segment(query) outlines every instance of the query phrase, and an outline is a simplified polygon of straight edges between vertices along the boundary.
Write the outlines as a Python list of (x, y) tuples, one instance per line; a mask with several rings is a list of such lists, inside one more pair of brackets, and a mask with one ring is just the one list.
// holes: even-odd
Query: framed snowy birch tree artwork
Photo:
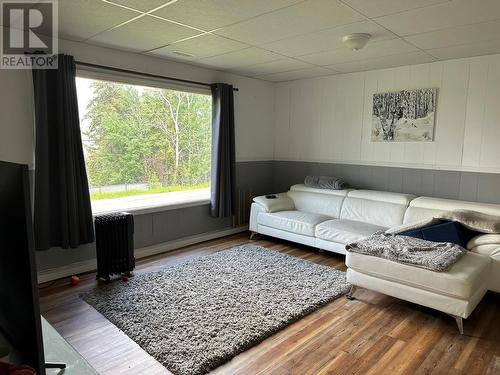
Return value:
[(426, 141), (434, 141), (434, 136), (435, 116), (437, 96), (437, 88), (430, 88), (428, 89), (402, 90), (397, 92), (379, 93), (373, 94), (372, 127), (371, 140), (376, 142), (378, 141), (401, 142)]

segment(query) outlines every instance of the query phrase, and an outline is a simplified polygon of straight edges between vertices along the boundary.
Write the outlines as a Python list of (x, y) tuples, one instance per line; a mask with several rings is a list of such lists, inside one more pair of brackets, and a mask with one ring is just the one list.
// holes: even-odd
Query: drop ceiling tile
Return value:
[(368, 17), (372, 18), (401, 12), (447, 2), (450, 0), (373, 0), (341, 0)]
[(279, 73), (259, 76), (255, 78), (276, 82), (288, 81), (309, 78), (317, 77), (322, 76), (333, 75), (338, 73), (334, 71), (329, 69), (318, 67), (314, 67), (316, 68), (305, 69)]
[(208, 31), (241, 21), (246, 19), (300, 2), (301, 0), (180, 0), (153, 13), (154, 14), (178, 22), (203, 29)]
[(363, 20), (365, 18), (347, 6), (335, 0), (309, 0), (286, 8), (262, 15), (215, 31), (215, 33), (220, 35), (225, 36), (251, 44), (258, 45), (305, 33), (317, 31)]
[[(244, 49), (249, 47), (248, 45), (225, 38), (216, 35), (208, 34), (204, 34), (187, 40), (172, 44), (162, 48), (153, 51), (149, 54), (165, 57), (178, 58), (191, 60), (205, 58)], [(180, 56), (179, 54), (185, 54), (192, 56)]]
[(422, 51), (416, 51), (408, 53), (399, 54), (363, 60), (347, 63), (331, 65), (328, 68), (344, 73), (363, 71), (396, 67), (406, 65), (410, 65), (433, 62), (436, 59)]
[(208, 58), (197, 60), (197, 63), (204, 66), (226, 69), (230, 69), (273, 61), (283, 58), (283, 56), (255, 47), (251, 47), (245, 49), (224, 54)]
[(135, 9), (145, 12), (149, 11), (170, 2), (171, 0), (108, 0), (109, 2), (124, 6)]
[(99, 0), (74, 0), (72, 1), (59, 1), (58, 6), (58, 18), (59, 20), (58, 29), (59, 38), (81, 41), (89, 38), (133, 18), (138, 16), (140, 13), (117, 7)]
[(346, 63), (347, 62), (365, 60), (370, 58), (374, 58), (408, 52), (417, 50), (417, 48), (409, 44), (398, 38), (387, 40), (374, 43), (369, 42), (367, 46), (360, 50), (356, 51), (351, 50), (346, 47), (339, 48), (339, 49), (306, 55), (297, 57), (299, 59), (313, 64), (322, 66)]
[(90, 39), (89, 42), (114, 47), (137, 51), (147, 51), (156, 48), (199, 34), (200, 32), (196, 30), (178, 25), (170, 22), (153, 17), (147, 16), (143, 17), (98, 35)]
[(381, 17), (374, 19), (378, 23), (399, 35), (403, 36), (438, 30), (463, 25), (475, 23), (491, 21), (496, 19), (500, 19), (500, 0), (455, 0), (450, 2), (391, 15)]
[(431, 49), (447, 47), (491, 40), (500, 39), (500, 20), (495, 21), (461, 26), (425, 33), (405, 37), (405, 39), (418, 47), (422, 49)]
[(491, 54), (500, 53), (500, 39), (489, 41), (468, 44), (428, 50), (426, 51), (430, 54), (441, 60), (452, 59), (485, 55)]
[(285, 72), (309, 68), (315, 68), (315, 66), (304, 62), (288, 58), (277, 60), (270, 62), (252, 65), (250, 66), (233, 69), (232, 72), (236, 74), (240, 74), (248, 76), (255, 76), (262, 75)]
[(262, 45), (261, 47), (284, 55), (292, 57), (324, 51), (338, 49), (344, 47), (341, 39), (344, 35), (356, 32), (359, 33), (368, 33), (372, 34), (371, 43), (391, 38), (394, 38), (394, 34), (379, 26), (374, 22), (367, 20), (320, 31), (306, 34), (299, 35), (270, 43)]

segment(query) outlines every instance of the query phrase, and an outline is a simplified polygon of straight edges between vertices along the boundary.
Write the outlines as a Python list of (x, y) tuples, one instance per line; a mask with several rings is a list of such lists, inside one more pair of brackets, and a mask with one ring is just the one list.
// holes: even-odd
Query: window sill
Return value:
[(92, 210), (94, 216), (108, 213), (125, 211), (136, 215), (140, 215), (191, 207), (210, 204), (210, 189), (198, 189), (185, 191), (148, 195), (135, 196), (111, 199), (92, 201)]

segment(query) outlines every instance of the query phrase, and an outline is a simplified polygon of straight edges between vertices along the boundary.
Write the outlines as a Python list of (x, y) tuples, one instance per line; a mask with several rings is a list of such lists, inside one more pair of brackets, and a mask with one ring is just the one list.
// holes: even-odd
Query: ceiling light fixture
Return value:
[(349, 34), (342, 37), (342, 42), (349, 48), (356, 51), (364, 47), (368, 42), (371, 37), (371, 34), (365, 33), (351, 33), (353, 34)]

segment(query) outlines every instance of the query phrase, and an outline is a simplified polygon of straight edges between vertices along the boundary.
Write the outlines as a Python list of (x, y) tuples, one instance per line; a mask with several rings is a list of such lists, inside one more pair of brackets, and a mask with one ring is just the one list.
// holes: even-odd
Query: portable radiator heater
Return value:
[(125, 275), (129, 276), (135, 265), (134, 248), (133, 243), (134, 223), (132, 214), (125, 212), (103, 214), (95, 217), (96, 248), (97, 262), (97, 279), (101, 278), (109, 282), (112, 275)]

